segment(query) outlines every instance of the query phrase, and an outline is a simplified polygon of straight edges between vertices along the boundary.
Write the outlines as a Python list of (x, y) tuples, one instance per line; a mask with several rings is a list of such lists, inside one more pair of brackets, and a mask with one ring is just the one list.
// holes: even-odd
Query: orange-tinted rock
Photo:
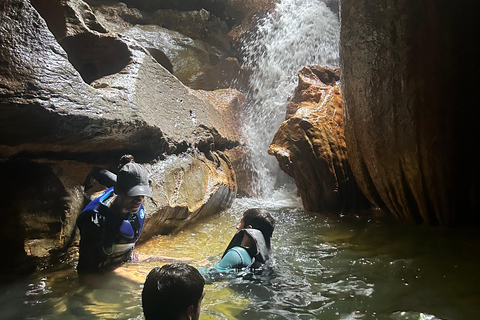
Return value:
[(334, 80), (329, 81), (330, 85), (323, 82), (321, 77), (326, 74), (335, 76), (323, 77), (324, 80), (338, 78), (338, 70), (333, 71), (319, 66), (310, 66), (301, 70), (299, 74), (299, 85), (289, 107), (290, 112), (297, 110), (281, 126), (277, 132), (268, 150), (269, 154), (275, 155), (282, 170), (294, 178), (305, 209), (310, 212), (338, 212), (342, 210), (359, 209), (365, 205), (366, 201), (358, 188), (352, 176), (348, 159), (344, 133), (341, 89)]
[(202, 153), (184, 154), (177, 156), (169, 156), (166, 160), (155, 163), (148, 167), (151, 172), (151, 178), (153, 182), (152, 194), (156, 205), (147, 202), (146, 206), (147, 214), (144, 227), (139, 241), (145, 241), (158, 234), (167, 234), (177, 230), (203, 216), (217, 213), (229, 207), (235, 198), (237, 190), (236, 186), (235, 173), (228, 158), (220, 152), (212, 152), (207, 155)]
[(244, 147), (239, 114), (244, 106), (245, 97), (242, 93), (234, 89), (221, 89), (223, 90), (209, 91), (198, 90), (194, 93), (200, 97), (208, 100), (221, 114), (225, 127), (230, 128), (225, 137), (232, 141), (240, 141), (241, 143), (235, 147), (224, 150), (223, 153), (228, 157), (235, 172), (237, 184), (238, 192), (241, 195), (253, 195), (252, 180), (249, 171), (245, 169), (244, 161), (246, 157)]
[(312, 68), (305, 68), (300, 71), (298, 75), (299, 80), (293, 96), (290, 102), (287, 106), (286, 120), (292, 117), (299, 108), (304, 105), (307, 106), (313, 104), (318, 104), (322, 99), (325, 91), (320, 88), (328, 88), (335, 85), (340, 78), (340, 72), (339, 68), (329, 67), (314, 67)]
[(478, 120), (479, 116), (477, 79), (478, 51), (471, 46), (469, 35), (477, 33), (477, 23), (471, 23), (476, 20), (480, 5), (478, 1), (464, 1), (459, 7), (440, 1), (399, 1), (392, 5), (384, 1), (367, 1), (341, 0), (342, 36), (341, 40), (342, 82), (345, 104), (345, 132), (351, 166), (358, 184), (371, 202), (388, 210), (399, 219), (417, 223), (448, 225), (480, 219), (479, 156), (477, 149), (479, 139)]

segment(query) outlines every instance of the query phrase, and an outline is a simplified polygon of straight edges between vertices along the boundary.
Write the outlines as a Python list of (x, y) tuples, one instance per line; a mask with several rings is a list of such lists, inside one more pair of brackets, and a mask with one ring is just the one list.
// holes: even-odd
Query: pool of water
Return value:
[[(298, 199), (284, 194), (266, 201), (247, 199), (237, 199), (232, 208), (217, 216), (207, 217), (175, 235), (157, 237), (136, 247), (140, 257), (166, 256), (189, 259), (194, 266), (211, 266), (218, 261), (233, 234), (243, 211), (252, 207), (262, 207), (270, 210), (277, 223), (272, 240), (273, 256), (270, 267), (261, 274), (245, 273), (215, 281), (208, 280), (201, 319), (453, 319), (477, 319), (480, 311), (480, 239), (475, 229), (464, 228), (453, 230), (405, 225), (380, 212), (371, 212), (364, 216), (346, 214), (341, 216), (328, 215), (310, 216), (299, 208)], [(75, 271), (76, 258), (66, 255), (53, 262), (48, 262), (34, 275), (0, 286), (0, 319), (143, 319), (141, 305), (141, 289), (144, 278), (150, 269), (162, 262), (131, 263), (112, 274), (88, 278), (79, 278)]]

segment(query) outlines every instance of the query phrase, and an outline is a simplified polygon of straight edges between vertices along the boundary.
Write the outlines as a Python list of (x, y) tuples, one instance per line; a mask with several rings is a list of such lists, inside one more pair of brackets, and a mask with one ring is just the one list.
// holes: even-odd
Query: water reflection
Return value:
[[(301, 210), (284, 195), (280, 207), (275, 200), (258, 202), (251, 199), (237, 199), (232, 208), (218, 216), (208, 217), (175, 235), (157, 237), (137, 248), (140, 255), (151, 256), (192, 257), (194, 266), (211, 265), (218, 262), (244, 210), (260, 206), (271, 210), (278, 223), (272, 239), (273, 257), (268, 268), (259, 274), (244, 273), (232, 278), (207, 284), (201, 319), (452, 319), (475, 319), (480, 309), (479, 276), (480, 242), (474, 230), (465, 229), (452, 231), (416, 226), (407, 226), (394, 221), (378, 212), (363, 217), (352, 215), (337, 217), (326, 215), (311, 217)], [(75, 260), (67, 260), (46, 267), (34, 276), (0, 287), (0, 306), (3, 319), (142, 319), (141, 300), (141, 286), (146, 275), (158, 263), (130, 264), (115, 273), (91, 279), (80, 279), (75, 272)]]

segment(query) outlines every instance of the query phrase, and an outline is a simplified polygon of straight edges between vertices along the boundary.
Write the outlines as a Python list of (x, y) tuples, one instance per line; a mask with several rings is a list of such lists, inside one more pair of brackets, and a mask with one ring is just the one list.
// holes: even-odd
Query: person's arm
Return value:
[(81, 239), (80, 237), (79, 258), (77, 269), (79, 273), (87, 273), (96, 272), (99, 270), (99, 266), (102, 260), (102, 236), (100, 227), (92, 221), (92, 215), (82, 216), (77, 222), (77, 225), (80, 231)]
[(252, 259), (248, 253), (247, 250), (241, 247), (234, 247), (227, 252), (219, 263), (217, 263), (214, 267), (216, 270), (221, 272), (234, 269), (239, 269), (250, 266), (252, 263)]
[(96, 181), (102, 185), (108, 188), (112, 187), (115, 185), (117, 177), (114, 173), (106, 169), (105, 169), (98, 167), (94, 167), (90, 173), (87, 176), (84, 182), (84, 191), (86, 191), (92, 188), (94, 184), (94, 181)]

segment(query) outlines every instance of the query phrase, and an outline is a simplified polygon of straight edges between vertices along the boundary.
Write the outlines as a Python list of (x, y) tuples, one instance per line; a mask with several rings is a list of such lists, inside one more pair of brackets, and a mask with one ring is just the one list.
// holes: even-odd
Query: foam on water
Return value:
[(275, 10), (260, 21), (256, 34), (243, 44), (244, 58), (244, 67), (250, 68), (253, 72), (249, 81), (249, 90), (247, 94), (247, 114), (244, 120), (244, 133), (246, 137), (249, 150), (249, 163), (255, 179), (254, 186), (257, 196), (270, 197), (277, 183), (278, 165), (274, 157), (267, 155), (268, 147), (285, 116), (287, 102), (297, 83), (297, 72), (305, 66), (315, 64), (331, 66), (339, 66), (339, 49), (340, 27), (337, 16), (320, 0), (281, 0), (276, 6)]

